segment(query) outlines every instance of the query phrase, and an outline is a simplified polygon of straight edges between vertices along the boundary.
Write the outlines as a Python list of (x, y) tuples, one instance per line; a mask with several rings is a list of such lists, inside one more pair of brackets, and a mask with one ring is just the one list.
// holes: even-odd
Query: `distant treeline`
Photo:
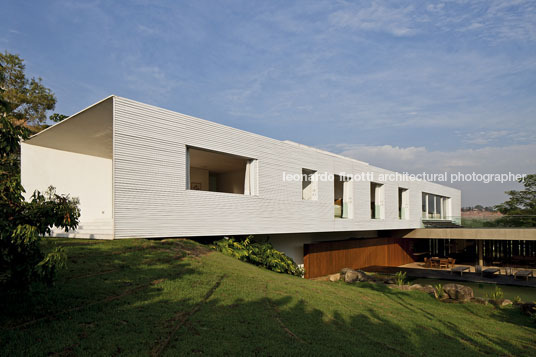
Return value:
[(462, 207), (461, 211), (464, 212), (474, 211), (487, 212), (494, 212), (498, 211), (493, 207), (495, 206), (487, 206), (485, 207), (481, 205), (476, 205), (474, 206)]

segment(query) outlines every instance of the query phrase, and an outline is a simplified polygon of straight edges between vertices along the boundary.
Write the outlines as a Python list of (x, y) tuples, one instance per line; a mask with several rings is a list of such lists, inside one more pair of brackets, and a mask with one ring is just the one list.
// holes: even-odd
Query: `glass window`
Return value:
[(428, 194), (428, 218), (434, 219), (435, 209), (435, 196), (431, 194)]
[(426, 193), (422, 193), (422, 218), (427, 218), (427, 195)]

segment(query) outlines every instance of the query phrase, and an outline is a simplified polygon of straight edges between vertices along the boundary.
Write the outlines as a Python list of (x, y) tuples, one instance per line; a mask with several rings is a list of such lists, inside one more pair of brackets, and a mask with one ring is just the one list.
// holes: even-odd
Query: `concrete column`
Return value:
[(483, 241), (481, 240), (477, 240), (478, 244), (478, 265), (483, 266)]

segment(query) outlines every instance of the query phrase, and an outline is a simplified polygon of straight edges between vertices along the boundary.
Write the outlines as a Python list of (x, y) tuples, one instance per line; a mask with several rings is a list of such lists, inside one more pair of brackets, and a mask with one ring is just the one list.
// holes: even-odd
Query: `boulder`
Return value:
[(438, 297), (437, 294), (436, 290), (431, 285), (427, 285), (423, 286), (419, 284), (407, 285), (401, 285), (401, 286), (389, 284), (389, 286), (393, 286), (400, 290), (407, 291), (421, 291), (426, 293), (436, 298)]
[(350, 271), (354, 271), (354, 269), (348, 268), (343, 268), (340, 273), (342, 277), (343, 276), (346, 274), (346, 272)]
[(357, 281), (361, 282), (366, 281), (372, 280), (371, 279), (364, 271), (360, 270), (351, 270), (353, 269), (344, 268), (341, 272), (341, 276), (345, 277), (344, 278), (344, 281), (348, 283), (352, 283)]
[(404, 291), (408, 291), (412, 290), (411, 286), (409, 285), (395, 285), (397, 284), (393, 285), (398, 289)]
[(358, 280), (361, 282), (365, 281), (374, 280), (366, 274), (367, 273), (361, 270), (357, 270), (356, 272), (358, 275)]
[(458, 301), (470, 301), (474, 296), (473, 290), (466, 286), (459, 284), (447, 284), (442, 287), (444, 292), (450, 299)]
[(511, 305), (514, 303), (511, 300), (507, 299), (503, 299), (501, 305), (502, 306), (506, 306)]
[(337, 274), (332, 274), (328, 276), (329, 281), (334, 282), (339, 281), (341, 278), (341, 274), (339, 273), (335, 273)]
[(490, 299), (489, 302), (494, 305), (498, 307), (502, 307), (506, 306), (511, 305), (513, 304), (511, 300), (507, 299), (495, 299), (497, 300)]
[(471, 302), (477, 303), (479, 304), (486, 305), (488, 304), (488, 300), (485, 299), (480, 297), (475, 297), (471, 299)]
[(344, 281), (347, 283), (352, 283), (356, 281), (358, 281), (359, 277), (358, 273), (356, 271), (352, 270), (349, 270), (345, 272), (344, 277)]
[(435, 288), (431, 285), (425, 285), (420, 290), (430, 295), (435, 298), (438, 298), (438, 294)]

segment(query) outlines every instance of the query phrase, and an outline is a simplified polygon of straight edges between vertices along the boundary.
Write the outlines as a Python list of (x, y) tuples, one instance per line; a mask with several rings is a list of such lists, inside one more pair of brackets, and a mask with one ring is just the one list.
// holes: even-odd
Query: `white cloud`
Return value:
[[(329, 148), (340, 154), (370, 163), (372, 165), (401, 172), (420, 173), (424, 171), (428, 173), (441, 173), (446, 172), (452, 174), (459, 172), (466, 174), (474, 172), (484, 174), (506, 173), (525, 174), (536, 173), (536, 144), (518, 145), (503, 147), (486, 147), (478, 149), (460, 149), (452, 151), (431, 151), (423, 147), (400, 147), (387, 145), (381, 146), (369, 146), (346, 144), (341, 144)], [(491, 205), (503, 202), (506, 198), (504, 191), (511, 189), (519, 189), (520, 185), (514, 182), (506, 183), (459, 182), (447, 184), (462, 190), (462, 201), (464, 205), (484, 204)]]
[(336, 26), (347, 27), (369, 31), (384, 32), (398, 37), (414, 35), (417, 32), (411, 14), (413, 9), (411, 6), (400, 8), (394, 8), (386, 6), (377, 2), (373, 2), (370, 6), (365, 8), (351, 7), (337, 11), (330, 15), (329, 19), (332, 24)]

